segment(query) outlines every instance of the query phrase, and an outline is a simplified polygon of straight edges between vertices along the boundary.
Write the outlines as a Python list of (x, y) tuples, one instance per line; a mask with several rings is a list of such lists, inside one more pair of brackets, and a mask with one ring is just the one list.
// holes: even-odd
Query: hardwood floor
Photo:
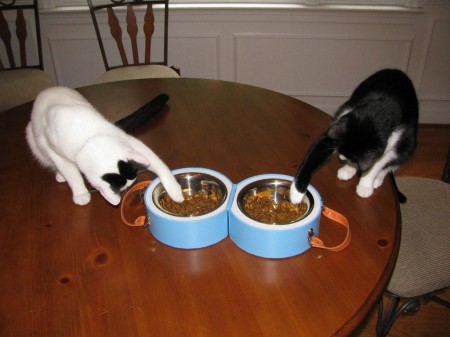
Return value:
[[(420, 125), (418, 135), (418, 146), (415, 154), (412, 159), (397, 172), (396, 176), (419, 176), (437, 179), (441, 179), (442, 175), (450, 148), (450, 125)], [(394, 324), (389, 334), (389, 337), (443, 337), (450, 336), (450, 309), (447, 308), (433, 301), (423, 303), (419, 312), (413, 315), (401, 315)], [(378, 306), (376, 306), (369, 315), (366, 320), (353, 335), (355, 337), (376, 337), (375, 328), (377, 320)], [(450, 287), (443, 291), (438, 296), (450, 302)]]

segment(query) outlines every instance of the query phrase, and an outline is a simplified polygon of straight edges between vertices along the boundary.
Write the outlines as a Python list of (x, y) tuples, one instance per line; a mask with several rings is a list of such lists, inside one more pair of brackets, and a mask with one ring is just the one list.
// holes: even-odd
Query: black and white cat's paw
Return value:
[(384, 179), (384, 176), (383, 178), (377, 177), (374, 181), (373, 185), (374, 189), (376, 189), (380, 187), (383, 183)]
[(356, 192), (359, 197), (363, 198), (367, 198), (371, 196), (373, 194), (374, 188), (370, 186), (359, 184), (358, 184), (356, 188)]
[(376, 189), (380, 187), (383, 183), (385, 178), (388, 173), (393, 172), (398, 168), (396, 167), (390, 167), (390, 168), (380, 171), (374, 180), (373, 185), (374, 189)]
[(90, 202), (91, 198), (91, 194), (87, 191), (82, 193), (76, 194), (73, 195), (73, 202), (78, 205), (82, 206), (87, 204)]
[(353, 178), (357, 171), (356, 167), (352, 166), (353, 165), (346, 164), (338, 170), (337, 175), (338, 179), (345, 181), (350, 179)]
[(299, 191), (298, 191), (295, 185), (295, 183), (294, 181), (291, 185), (290, 190), (290, 199), (291, 203), (296, 204), (297, 204), (301, 203), (305, 195), (306, 194)]
[(360, 182), (357, 186), (356, 191), (358, 195), (359, 196), (363, 198), (367, 198), (371, 196), (373, 194), (374, 190), (378, 188), (382, 185), (384, 176), (382, 177), (378, 176), (373, 182), (371, 187), (369, 182), (369, 184), (365, 183), (364, 184)]

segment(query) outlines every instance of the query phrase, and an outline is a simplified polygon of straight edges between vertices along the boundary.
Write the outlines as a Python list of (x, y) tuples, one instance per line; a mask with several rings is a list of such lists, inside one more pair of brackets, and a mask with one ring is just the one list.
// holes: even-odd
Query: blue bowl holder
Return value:
[(276, 174), (267, 174), (255, 176), (244, 180), (237, 184), (232, 184), (230, 180), (219, 172), (203, 168), (193, 168), (174, 169), (173, 174), (188, 172), (195, 172), (206, 173), (217, 177), (223, 181), (227, 187), (229, 193), (223, 205), (210, 214), (196, 217), (175, 217), (159, 210), (152, 201), (152, 191), (160, 181), (158, 177), (151, 183), (145, 192), (145, 200), (146, 208), (150, 218), (149, 228), (153, 236), (159, 241), (172, 247), (186, 249), (202, 248), (218, 243), (229, 235), (232, 241), (241, 249), (251, 254), (266, 258), (283, 258), (301, 254), (311, 247), (308, 239), (312, 229), (314, 233), (318, 235), (319, 231), (322, 202), (318, 193), (312, 186), (307, 187), (315, 199), (313, 209), (307, 217), (293, 224), (280, 226), (261, 224), (249, 218), (242, 213), (237, 205), (237, 190), (245, 186), (252, 181), (273, 178), (293, 180), (292, 176)]

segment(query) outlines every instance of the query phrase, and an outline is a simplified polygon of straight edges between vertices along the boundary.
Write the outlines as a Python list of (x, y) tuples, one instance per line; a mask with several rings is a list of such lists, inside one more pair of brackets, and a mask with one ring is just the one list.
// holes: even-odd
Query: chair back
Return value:
[[(168, 30), (169, 0), (87, 0), (101, 52), (106, 71), (116, 68), (130, 66), (157, 64), (167, 66), (168, 60)], [(162, 6), (164, 12), (162, 22), (155, 24), (154, 9), (154, 5)], [(107, 48), (106, 44), (111, 40), (111, 35), (114, 40), (118, 50), (119, 57), (109, 52), (112, 48)], [(157, 44), (163, 46), (158, 50), (152, 50), (152, 41), (154, 45), (157, 35), (159, 41), (162, 36), (162, 43)], [(125, 44), (121, 34), (124, 29), (128, 32), (129, 40), (129, 44)], [(138, 42), (140, 39), (145, 39), (143, 51), (139, 51)], [(142, 19), (139, 14), (137, 19), (136, 13), (144, 13)], [(138, 27), (139, 22), (142, 27), (140, 31)], [(101, 24), (107, 21), (109, 28), (105, 24)], [(156, 28), (158, 35), (154, 34)], [(132, 56), (129, 61), (129, 56)], [(152, 59), (154, 56), (156, 60)]]
[(0, 70), (22, 69), (27, 68), (43, 69), (40, 29), (39, 21), (38, 4), (38, 0), (0, 0), (0, 37), (5, 47), (0, 49)]

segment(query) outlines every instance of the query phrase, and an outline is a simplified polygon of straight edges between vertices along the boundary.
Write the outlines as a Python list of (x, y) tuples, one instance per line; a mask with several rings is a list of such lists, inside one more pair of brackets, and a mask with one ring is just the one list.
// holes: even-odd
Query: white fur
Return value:
[(340, 180), (350, 180), (356, 174), (357, 170), (356, 166), (351, 163), (348, 163), (339, 169), (337, 175)]
[(303, 199), (306, 193), (301, 193), (300, 190), (299, 192), (295, 186), (295, 182), (292, 182), (290, 189), (290, 199), (291, 203), (295, 204), (299, 204)]
[(350, 107), (346, 106), (347, 107), (344, 107), (342, 111), (341, 110), (338, 116), (337, 115), (336, 121), (338, 120), (349, 113), (353, 111), (354, 110)]
[[(109, 184), (100, 177), (107, 173), (119, 173), (117, 165), (119, 160), (133, 160), (143, 165), (158, 175), (172, 199), (181, 202), (183, 198), (181, 189), (168, 168), (155, 153), (140, 141), (126, 133), (106, 120), (84, 97), (75, 90), (63, 87), (54, 87), (45, 90), (38, 95), (34, 104), (31, 119), (26, 129), (26, 137), (29, 145), (34, 155), (43, 166), (55, 170), (57, 182), (67, 182), (72, 190), (74, 203), (84, 205), (90, 202), (91, 196), (84, 183), (82, 173), (92, 186), (98, 190), (107, 201), (114, 205), (119, 204), (121, 197), (112, 191)], [(129, 181), (123, 189), (128, 187), (135, 181)]]
[[(388, 140), (386, 148), (383, 154), (374, 164), (370, 169), (363, 173), (357, 186), (356, 191), (359, 196), (363, 198), (367, 198), (371, 196), (374, 190), (382, 185), (385, 177), (388, 173), (393, 171), (398, 167), (391, 167), (385, 168), (386, 164), (395, 158), (396, 154), (394, 149), (404, 130), (400, 129), (393, 132)], [(352, 163), (348, 163), (338, 170), (338, 178), (342, 180), (347, 180), (352, 178), (356, 173), (356, 169)]]

